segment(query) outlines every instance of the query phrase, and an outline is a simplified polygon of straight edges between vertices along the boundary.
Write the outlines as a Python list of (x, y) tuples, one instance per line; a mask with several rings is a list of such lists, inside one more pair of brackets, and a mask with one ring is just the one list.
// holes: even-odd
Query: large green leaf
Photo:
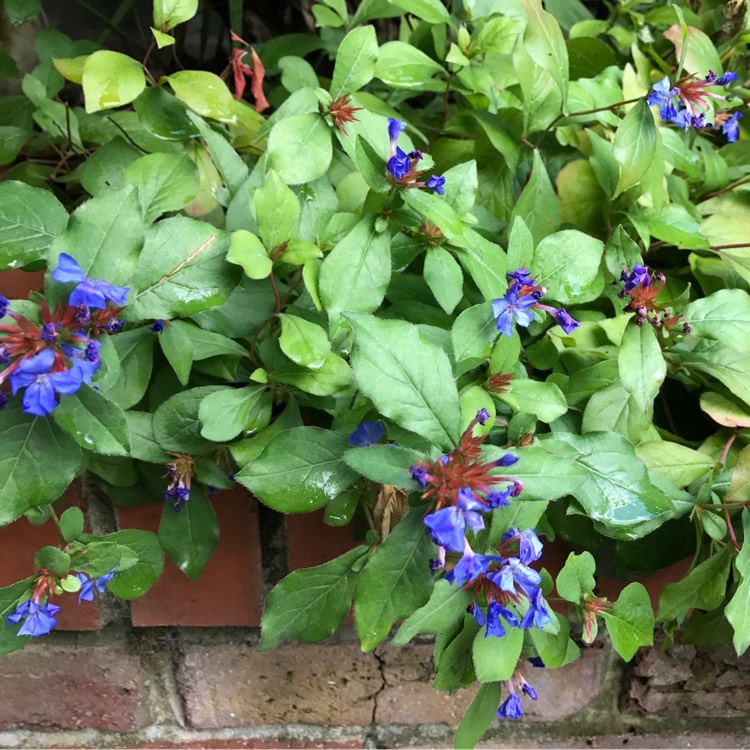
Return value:
[(335, 99), (345, 94), (350, 94), (357, 91), (365, 85), (373, 78), (375, 71), (375, 66), (378, 55), (378, 47), (374, 26), (364, 26), (352, 29), (340, 43), (336, 55), (336, 60), (330, 88), (331, 96)]
[(502, 694), (502, 682), (486, 682), (481, 685), (460, 723), (456, 731), (454, 746), (457, 750), (474, 748), (490, 726), (496, 715)]
[(126, 547), (137, 555), (139, 561), (134, 565), (117, 573), (113, 579), (108, 583), (108, 588), (118, 597), (129, 600), (141, 597), (158, 581), (163, 570), (164, 562), (164, 555), (156, 534), (148, 531), (133, 529), (129, 529), (109, 534), (103, 539)]
[(288, 314), (280, 314), (282, 330), (279, 340), (280, 347), (286, 356), (295, 363), (314, 370), (319, 369), (323, 366), (331, 351), (331, 345), (325, 330), (319, 326), (300, 317)]
[(250, 489), (263, 503), (276, 510), (287, 513), (302, 513), (322, 507), (353, 483), (357, 477), (356, 473), (346, 465), (342, 457), (349, 446), (345, 435), (316, 427), (296, 427), (280, 433), (271, 440), (260, 455), (237, 474), (237, 481)]
[(195, 484), (191, 489), (189, 500), (176, 511), (170, 502), (164, 504), (158, 535), (160, 545), (180, 569), (193, 581), (197, 580), (214, 551), (219, 540), (219, 528), (217, 516), (204, 488), (199, 484)]
[(247, 428), (252, 410), (257, 407), (265, 395), (270, 396), (266, 387), (262, 385), (239, 388), (232, 388), (222, 389), (211, 393), (202, 400), (199, 409), (199, 416), (202, 423), (201, 435), (209, 440), (220, 442), (228, 441), (236, 437)]
[(173, 217), (159, 222), (147, 231), (144, 246), (131, 281), (133, 288), (125, 315), (129, 320), (162, 319), (187, 316), (222, 305), (240, 280), (240, 269), (225, 260), (229, 242), (228, 235), (209, 224), (185, 217)]
[(3, 436), (0, 446), (0, 526), (10, 523), (35, 505), (53, 502), (57, 499), (80, 471), (81, 453), (79, 446), (48, 417), (35, 417), (22, 411), (20, 393), (0, 411), (0, 430)]
[(234, 98), (224, 81), (215, 74), (205, 71), (182, 70), (170, 75), (166, 78), (178, 99), (199, 115), (226, 122), (234, 122), (236, 119)]
[(552, 76), (562, 95), (563, 108), (567, 97), (568, 78), (569, 72), (568, 53), (563, 35), (559, 25), (554, 16), (543, 9), (541, 0), (520, 0), (526, 13), (528, 21), (523, 38), (523, 45), (527, 53), (535, 62)]
[(393, 41), (384, 43), (380, 48), (379, 54), (375, 67), (375, 76), (389, 86), (396, 88), (423, 90), (435, 90), (435, 86), (431, 81), (432, 77), (437, 73), (445, 72), (443, 68), (419, 49), (405, 42), (397, 41)]
[(424, 456), (411, 449), (391, 444), (352, 448), (345, 453), (344, 459), (348, 465), (363, 476), (374, 482), (396, 486), (412, 490), (418, 487), (409, 473), (410, 467), (414, 466)]
[(631, 583), (623, 589), (616, 603), (612, 608), (602, 610), (601, 614), (604, 619), (614, 648), (621, 657), (627, 661), (632, 659), (639, 647), (653, 645), (654, 623), (654, 614), (648, 593), (643, 585), (639, 583)]
[(268, 140), (268, 153), (271, 164), (285, 183), (289, 185), (296, 185), (316, 180), (325, 174), (331, 162), (332, 152), (331, 134), (323, 119), (318, 114), (304, 114), (291, 116), (281, 120), (273, 127)]
[(210, 447), (211, 443), (201, 435), (202, 425), (199, 416), (200, 403), (209, 395), (222, 390), (220, 386), (203, 386), (181, 391), (164, 401), (154, 412), (153, 421), (154, 437), (161, 448), (168, 451), (196, 454)]
[(15, 611), (20, 600), (24, 601), (31, 598), (32, 586), (36, 579), (35, 577), (30, 577), (6, 587), (0, 588), (0, 655), (11, 653), (25, 646), (30, 640), (30, 636), (18, 636), (22, 623), (15, 624), (8, 622), (7, 617)]
[(198, 7), (198, 0), (154, 0), (153, 7), (153, 18), (155, 28), (163, 32), (169, 31), (179, 24), (190, 20), (196, 14)]
[(371, 558), (360, 576), (357, 584), (354, 611), (355, 624), (363, 652), (370, 652), (385, 639), (395, 621), (408, 616), (429, 599), (433, 584), (429, 563), (430, 558), (435, 552), (435, 547), (424, 525), (421, 509), (414, 509), (395, 528)]
[(333, 633), (349, 611), (357, 580), (357, 573), (352, 568), (367, 554), (368, 548), (362, 545), (320, 566), (294, 571), (277, 584), (266, 600), (262, 623), (260, 650), (272, 649), (286, 640), (295, 639), (307, 642), (321, 641)]
[(83, 67), (82, 83), (87, 114), (128, 104), (137, 98), (146, 86), (144, 70), (139, 62), (124, 54), (108, 50), (99, 50), (88, 56)]
[(127, 424), (124, 413), (119, 406), (93, 388), (83, 385), (76, 394), (61, 397), (58, 405), (52, 414), (55, 420), (81, 447), (94, 452), (111, 455), (129, 455), (130, 447)]
[(621, 169), (616, 191), (616, 195), (637, 184), (642, 180), (652, 165), (656, 155), (657, 145), (657, 133), (653, 115), (644, 97), (637, 103), (620, 124), (615, 135), (613, 150), (614, 156)]
[(260, 234), (267, 249), (272, 251), (283, 243), (294, 238), (300, 215), (300, 207), (298, 199), (292, 190), (285, 184), (274, 170), (270, 170), (264, 182), (255, 192), (254, 197), (256, 218)]
[[(750, 645), (750, 544), (743, 543), (743, 547), (735, 559), (735, 567), (741, 576), (741, 580), (731, 600), (725, 608), (726, 617), (732, 626), (734, 631), (733, 642), (738, 655), (742, 655)], [(745, 540), (750, 540), (750, 512), (745, 508), (742, 513), (742, 522)]]
[(707, 339), (726, 342), (735, 350), (750, 352), (750, 295), (742, 289), (722, 289), (708, 296), (693, 301), (687, 306), (685, 313), (694, 335)]
[(355, 335), (351, 360), (355, 378), (362, 392), (372, 400), (379, 412), (406, 428), (446, 449), (451, 449), (458, 441), (461, 419), (458, 395), (447, 355), (434, 343), (425, 339), (420, 335), (418, 327), (403, 321), (382, 321), (368, 315), (353, 314), (346, 316), (352, 323)]
[(634, 319), (627, 324), (618, 354), (618, 365), (620, 380), (624, 388), (635, 400), (643, 411), (650, 407), (666, 376), (666, 364), (654, 328), (650, 325), (637, 325)]
[(56, 236), (66, 227), (68, 220), (67, 212), (55, 197), (51, 191), (33, 187), (22, 182), (14, 181), (7, 181), (0, 184), (0, 270), (22, 267), (31, 262), (45, 258), (46, 253)]
[(483, 683), (509, 680), (516, 669), (523, 645), (524, 633), (520, 628), (508, 627), (503, 637), (486, 636), (484, 628), (479, 630), (474, 639), (472, 651), (475, 672), (478, 680)]
[(533, 157), (533, 163), (530, 177), (512, 210), (510, 224), (514, 224), (516, 217), (522, 219), (532, 235), (533, 241), (537, 243), (558, 229), (561, 222), (561, 209), (556, 195), (539, 152), (535, 149)]

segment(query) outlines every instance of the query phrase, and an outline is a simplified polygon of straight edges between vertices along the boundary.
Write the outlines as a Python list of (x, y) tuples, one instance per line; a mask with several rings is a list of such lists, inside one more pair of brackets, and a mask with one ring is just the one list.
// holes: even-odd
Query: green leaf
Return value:
[(644, 212), (643, 216), (653, 237), (671, 244), (688, 249), (706, 249), (709, 244), (700, 227), (699, 223), (685, 207), (677, 204), (666, 204), (658, 210), (654, 209)]
[(86, 112), (91, 113), (106, 109), (114, 108), (128, 104), (136, 99), (146, 86), (145, 74), (140, 63), (127, 55), (107, 50), (99, 50), (88, 56), (83, 67), (82, 83), (85, 101)]
[(119, 406), (93, 388), (83, 385), (76, 394), (66, 396), (62, 396), (52, 415), (59, 426), (83, 448), (98, 453), (124, 456), (129, 455), (130, 447), (127, 425), (123, 411)]
[(472, 750), (492, 724), (499, 705), (502, 694), (502, 682), (488, 682), (480, 685), (478, 690), (457, 728), (454, 743), (456, 750), (466, 749)]
[(4, 0), (4, 9), (10, 22), (11, 26), (16, 27), (20, 26), (36, 17), (41, 10), (41, 0)]
[[(136, 266), (143, 241), (145, 227), (135, 187), (129, 186), (104, 192), (79, 206), (72, 215), (67, 229), (57, 236), (51, 248), (48, 269), (56, 268), (58, 255), (64, 252), (74, 257), (86, 275), (94, 279), (104, 279), (115, 285), (130, 285)], [(59, 299), (67, 299), (60, 288)], [(132, 302), (132, 290), (127, 301)]]
[(581, 604), (584, 596), (593, 590), (596, 584), (594, 577), (595, 569), (595, 562), (593, 557), (588, 551), (577, 554), (571, 551), (564, 566), (558, 575), (556, 581), (556, 590), (561, 597), (577, 605)]
[(653, 163), (656, 154), (657, 142), (656, 128), (653, 116), (644, 97), (628, 113), (617, 129), (613, 145), (613, 154), (621, 169), (615, 195), (619, 195), (625, 190), (639, 183)]
[(417, 486), (409, 473), (409, 469), (425, 456), (411, 449), (391, 444), (352, 448), (344, 454), (344, 459), (349, 466), (363, 476), (374, 482), (415, 490)]
[(439, 24), (440, 23), (451, 23), (451, 19), (450, 15), (440, 0), (389, 0), (390, 4), (429, 23)]
[(158, 49), (162, 49), (169, 46), (174, 45), (176, 41), (175, 37), (164, 33), (152, 27), (150, 28)]
[(165, 77), (178, 99), (199, 115), (225, 122), (234, 122), (236, 119), (234, 98), (223, 80), (216, 75), (206, 71), (200, 71), (182, 70)]
[(131, 447), (130, 456), (135, 459), (151, 463), (164, 464), (170, 460), (169, 455), (159, 447), (154, 436), (151, 412), (127, 411), (125, 414), (129, 432)]
[(0, 527), (13, 521), (33, 506), (52, 502), (57, 499), (80, 471), (81, 451), (77, 444), (62, 431), (50, 417), (35, 417), (22, 411), (21, 395), (11, 399), (0, 413), (0, 430), (4, 438), (0, 442)]
[(467, 607), (473, 598), (471, 592), (459, 586), (451, 585), (446, 579), (440, 579), (435, 584), (429, 601), (407, 618), (402, 624), (392, 640), (392, 645), (403, 645), (419, 634), (437, 634), (447, 631), (464, 616)]
[(470, 369), (480, 364), (490, 355), (493, 343), (498, 336), (496, 320), (493, 315), (490, 303), (482, 303), (466, 309), (457, 317), (451, 330), (451, 336), (456, 364), (466, 363), (460, 370)]
[(463, 627), (438, 636), (435, 648), (435, 662), (436, 676), (431, 687), (441, 690), (454, 691), (461, 687), (467, 687), (476, 681), (476, 676), (473, 665), (472, 650), (474, 640), (479, 628), (472, 615), (467, 614), (464, 619)]
[(319, 87), (319, 80), (312, 65), (302, 58), (294, 56), (285, 56), (280, 59), (278, 64), (281, 71), (281, 80), (282, 84), (290, 93), (307, 88), (315, 89)]
[(732, 553), (732, 546), (726, 545), (712, 556), (694, 568), (680, 581), (666, 585), (660, 594), (657, 618), (661, 623), (681, 619), (688, 610), (695, 608), (706, 610), (716, 609), (724, 600)]
[(31, 598), (32, 590), (36, 577), (30, 577), (6, 587), (0, 588), (0, 655), (8, 654), (23, 647), (31, 640), (30, 636), (18, 636), (18, 632), (22, 626), (22, 623), (12, 624), (7, 621), (7, 616), (15, 611), (19, 602), (26, 601)]
[(47, 251), (57, 235), (64, 230), (68, 222), (68, 213), (55, 197), (51, 191), (33, 187), (21, 182), (11, 180), (0, 184), (0, 271), (15, 268), (20, 268), (32, 262), (44, 259)]
[(620, 172), (620, 168), (614, 157), (612, 144), (592, 130), (586, 130), (592, 148), (592, 152), (589, 160), (598, 182), (610, 200), (615, 194)]
[(268, 375), (271, 381), (288, 384), (313, 395), (320, 396), (342, 395), (347, 392), (353, 390), (354, 380), (351, 369), (345, 360), (331, 352), (320, 369), (314, 370), (290, 362), (281, 367), (275, 369)]
[(750, 410), (735, 401), (714, 392), (706, 392), (700, 395), (700, 408), (716, 422), (721, 425), (731, 427), (750, 427)]
[(53, 576), (65, 576), (68, 572), (71, 566), (71, 556), (56, 547), (46, 546), (38, 550), (34, 557), (34, 565), (38, 568), (48, 570)]
[(319, 290), (322, 302), (332, 320), (336, 320), (342, 312), (374, 312), (382, 302), (391, 277), (390, 235), (386, 232), (378, 232), (375, 227), (375, 216), (369, 215), (358, 223), (336, 246), (325, 258), (320, 269)]
[(165, 325), (162, 331), (158, 335), (159, 341), (162, 351), (183, 387), (187, 385), (193, 359), (193, 342), (184, 327), (172, 325)]
[(183, 504), (179, 511), (175, 511), (171, 503), (164, 503), (158, 535), (158, 539), (161, 546), (179, 568), (193, 581), (197, 580), (214, 551), (219, 540), (219, 528), (217, 516), (204, 488), (199, 484), (192, 486), (189, 501)]
[(708, 296), (693, 301), (686, 307), (685, 314), (690, 324), (692, 334), (706, 339), (731, 343), (731, 347), (739, 351), (750, 352), (750, 294), (741, 289), (722, 289)]
[(655, 331), (651, 325), (638, 326), (632, 318), (626, 327), (618, 354), (618, 369), (621, 382), (626, 391), (633, 397), (643, 411), (648, 409), (657, 395), (666, 376), (666, 364)]
[(618, 280), (623, 270), (632, 270), (633, 266), (637, 265), (642, 263), (640, 249), (623, 228), (622, 225), (618, 225), (605, 246), (604, 258), (605, 264), (610, 273)]
[(448, 251), (441, 247), (429, 248), (425, 257), (423, 273), (425, 280), (430, 288), (441, 307), (447, 314), (451, 314), (463, 297), (463, 274), (459, 264)]
[[(660, 440), (641, 443), (635, 449), (638, 456), (648, 468), (658, 472), (680, 487), (684, 487), (705, 474), (713, 467), (714, 461), (711, 456), (701, 452), (673, 442)], [(700, 401), (703, 402), (703, 396), (717, 394), (703, 394)]]
[(322, 368), (331, 350), (331, 345), (326, 333), (321, 327), (302, 318), (288, 314), (280, 314), (282, 329), (279, 344), (285, 355), (295, 363), (314, 370)]
[(115, 576), (108, 584), (110, 591), (120, 598), (129, 600), (141, 597), (157, 582), (163, 570), (164, 560), (164, 554), (158, 540), (157, 535), (151, 532), (133, 529), (129, 529), (106, 535), (103, 539), (125, 546), (137, 556), (138, 562), (125, 570), (117, 572)]
[(153, 353), (154, 337), (146, 326), (138, 329), (121, 332), (116, 336), (112, 337), (113, 345), (120, 359), (121, 369), (118, 377), (113, 387), (108, 390), (108, 396), (123, 409), (130, 408), (139, 402), (143, 396), (149, 384), (153, 365)]
[(750, 405), (750, 382), (746, 376), (750, 370), (750, 352), (731, 349), (726, 342), (709, 342), (705, 341), (691, 351), (680, 349), (672, 349), (670, 355), (688, 367), (706, 372), (714, 377), (727, 387), (733, 395), (738, 397), (746, 404)]
[(395, 621), (400, 618), (406, 618), (429, 599), (433, 584), (428, 561), (435, 551), (435, 546), (429, 536), (422, 520), (422, 510), (415, 508), (399, 523), (370, 559), (361, 574), (357, 583), (354, 610), (355, 625), (363, 652), (370, 652), (385, 639)]
[(555, 612), (553, 616), (553, 623), (557, 624), (558, 630), (554, 633), (549, 630), (549, 625), (541, 630), (532, 627), (529, 631), (532, 641), (540, 657), (547, 668), (557, 668), (577, 659), (580, 653), (578, 647), (570, 638), (570, 626), (567, 618)]
[(128, 166), (141, 157), (141, 153), (121, 137), (116, 137), (96, 150), (82, 165), (80, 169), (81, 184), (87, 192), (94, 196), (107, 190), (125, 187), (125, 174)]
[(198, 8), (198, 0), (154, 0), (153, 9), (153, 14), (154, 26), (163, 32), (168, 31), (178, 25), (187, 21), (194, 17)]
[(209, 394), (224, 390), (219, 386), (204, 386), (180, 391), (163, 402), (155, 411), (153, 417), (154, 438), (163, 450), (192, 454), (198, 454), (210, 447), (210, 442), (201, 435), (201, 423), (199, 417), (200, 404)]
[(359, 90), (371, 80), (375, 73), (375, 67), (378, 56), (378, 46), (374, 26), (361, 26), (350, 31), (339, 44), (330, 89), (330, 94), (334, 100), (345, 94), (350, 94)]
[(201, 401), (198, 414), (203, 426), (200, 433), (204, 438), (216, 442), (226, 442), (236, 437), (247, 428), (251, 413), (268, 391), (264, 385), (241, 388), (222, 389), (211, 393)]
[[(734, 631), (733, 641), (737, 655), (742, 655), (750, 645), (750, 545), (745, 543), (735, 559), (735, 567), (741, 576), (741, 580), (731, 600), (727, 605), (724, 611), (727, 619), (732, 626)], [(750, 540), (750, 512), (745, 508), (742, 513), (743, 536), (744, 540)]]
[(232, 232), (227, 258), (228, 262), (241, 266), (248, 277), (257, 280), (266, 278), (272, 273), (273, 262), (269, 257), (265, 248), (258, 237), (247, 230), (240, 229)]
[(577, 230), (564, 230), (540, 239), (534, 253), (530, 269), (539, 276), (539, 282), (548, 288), (548, 296), (564, 304), (573, 304), (586, 301), (587, 289), (595, 280), (604, 250), (604, 246), (602, 242)]
[(666, 30), (663, 35), (674, 44), (676, 57), (680, 60), (680, 67), (687, 73), (697, 73), (704, 76), (708, 70), (714, 70), (719, 76), (724, 71), (719, 54), (709, 36), (694, 26), (687, 26), (684, 41), (680, 27), (676, 25)]
[(559, 440), (576, 449), (577, 453), (569, 457), (587, 473), (587, 479), (573, 494), (590, 518), (601, 525), (601, 532), (608, 536), (623, 539), (635, 539), (653, 529), (647, 522), (660, 518), (666, 519), (673, 511), (672, 503), (660, 487), (653, 484), (642, 461), (637, 457), (631, 443), (620, 435), (604, 432), (591, 432), (580, 436), (569, 433), (553, 433), (551, 441), (545, 441), (546, 448), (557, 451)]
[[(380, 48), (379, 54), (375, 67), (375, 76), (389, 86), (396, 88), (423, 90), (435, 90), (435, 84), (431, 80), (436, 73), (445, 73), (443, 68), (423, 52), (408, 43), (399, 41), (392, 41), (384, 43)], [(436, 90), (442, 90), (443, 84)]]
[(60, 532), (66, 542), (71, 542), (78, 538), (84, 532), (84, 515), (80, 508), (73, 507), (67, 509), (60, 517)]
[(475, 672), (478, 680), (483, 683), (509, 680), (515, 670), (520, 657), (525, 633), (520, 628), (508, 627), (505, 635), (501, 637), (485, 636), (485, 629), (480, 629), (473, 641), (472, 653)]
[(166, 212), (177, 211), (188, 205), (197, 196), (200, 186), (197, 169), (194, 162), (185, 154), (163, 153), (145, 155), (133, 162), (125, 171), (125, 180), (137, 186), (141, 205), (145, 214), (146, 221), (150, 223)]
[(544, 238), (557, 230), (561, 222), (561, 208), (538, 150), (534, 150), (531, 175), (515, 205), (512, 210), (510, 224), (514, 224), (516, 218), (521, 218), (531, 233), (535, 243), (539, 242)]
[(300, 207), (298, 199), (292, 190), (283, 182), (275, 171), (270, 170), (264, 182), (255, 192), (255, 213), (260, 234), (266, 247), (270, 251), (276, 248), (284, 242), (293, 238), (296, 234), (296, 230), (300, 215)]
[(569, 70), (568, 53), (563, 35), (559, 25), (554, 16), (543, 9), (541, 0), (521, 0), (521, 4), (527, 16), (528, 21), (523, 38), (523, 44), (527, 53), (535, 63), (551, 75), (562, 95), (562, 103), (564, 108), (567, 97), (568, 77)]
[(320, 566), (293, 571), (276, 585), (266, 600), (262, 621), (260, 651), (272, 649), (287, 640), (295, 639), (305, 642), (317, 642), (331, 636), (349, 611), (357, 580), (357, 573), (351, 569), (368, 553), (368, 547), (361, 545)]
[(267, 152), (273, 167), (286, 185), (297, 185), (315, 180), (323, 176), (327, 171), (332, 159), (332, 148), (331, 135), (323, 119), (317, 114), (303, 114), (290, 116), (276, 123), (270, 133)]
[(347, 316), (354, 329), (354, 346), (351, 360), (355, 378), (362, 392), (371, 399), (379, 412), (403, 427), (449, 450), (456, 445), (459, 435), (461, 417), (458, 395), (447, 355), (436, 344), (421, 337), (417, 326), (401, 321), (382, 321), (368, 315), (352, 314)]
[(130, 282), (134, 288), (129, 297), (129, 305), (124, 315), (128, 320), (165, 319), (188, 316), (223, 304), (239, 281), (239, 270), (225, 260), (229, 239), (227, 234), (209, 224), (185, 217), (172, 217), (159, 222), (148, 230), (138, 264)]
[(275, 510), (286, 513), (299, 513), (311, 511), (324, 506), (354, 482), (357, 476), (343, 461), (343, 455), (349, 446), (346, 437), (338, 433), (316, 427), (296, 427), (280, 433), (271, 440), (260, 455), (237, 474), (237, 481), (250, 489), (262, 502)]
[(510, 406), (515, 412), (532, 414), (545, 423), (549, 423), (567, 413), (568, 407), (565, 397), (560, 389), (551, 382), (545, 383), (528, 379), (522, 379), (514, 378), (506, 391), (497, 395), (499, 399)]
[(613, 608), (601, 610), (601, 614), (606, 624), (613, 648), (624, 660), (629, 661), (633, 658), (639, 647), (653, 645), (654, 623), (654, 615), (648, 593), (643, 585), (639, 583), (631, 583), (623, 589)]

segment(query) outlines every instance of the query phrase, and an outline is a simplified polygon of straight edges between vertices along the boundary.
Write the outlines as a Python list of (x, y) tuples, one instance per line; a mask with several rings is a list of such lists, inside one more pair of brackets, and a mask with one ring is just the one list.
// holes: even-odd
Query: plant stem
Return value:
[(705, 199), (715, 197), (726, 193), (741, 185), (750, 183), (750, 177), (748, 177), (731, 184), (724, 188), (720, 190), (708, 193), (702, 197)]

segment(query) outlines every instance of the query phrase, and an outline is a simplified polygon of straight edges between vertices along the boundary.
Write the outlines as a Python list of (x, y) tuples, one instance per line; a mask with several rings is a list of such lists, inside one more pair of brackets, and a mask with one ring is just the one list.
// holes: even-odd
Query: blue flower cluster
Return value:
[(426, 187), (441, 195), (444, 194), (445, 178), (434, 174), (426, 181), (417, 181), (423, 170), (418, 170), (417, 166), (424, 156), (422, 152), (417, 150), (407, 153), (397, 146), (397, 141), (400, 134), (407, 126), (406, 122), (393, 118), (388, 118), (388, 130), (390, 142), (390, 158), (387, 164), (387, 170), (394, 179), (404, 186), (409, 188)]
[(557, 309), (539, 302), (546, 295), (546, 288), (537, 284), (529, 271), (523, 267), (515, 271), (507, 274), (512, 280), (505, 295), (492, 301), (493, 314), (497, 322), (497, 329), (502, 335), (511, 336), (513, 329), (512, 323), (514, 319), (519, 326), (528, 327), (534, 319), (533, 308), (548, 312), (567, 335), (580, 325), (564, 308)]
[[(692, 128), (698, 130), (711, 126), (705, 118), (710, 105), (707, 100), (711, 99), (724, 101), (726, 97), (705, 89), (720, 86), (725, 86), (738, 78), (735, 72), (728, 72), (720, 76), (710, 70), (706, 79), (697, 79), (695, 74), (683, 78), (672, 85), (668, 76), (653, 85), (653, 90), (647, 97), (648, 106), (659, 106), (662, 120), (672, 123), (686, 130)], [(736, 142), (739, 136), (739, 119), (743, 117), (742, 112), (735, 112), (731, 116), (726, 112), (716, 114), (714, 127), (720, 127), (728, 142)], [(704, 111), (695, 108), (701, 107)]]
[(358, 447), (368, 447), (376, 444), (381, 440), (385, 433), (384, 425), (380, 421), (365, 420), (359, 424), (355, 430), (348, 436), (348, 441), (350, 445)]
[[(17, 632), (16, 636), (26, 636), (37, 637), (47, 634), (53, 630), (57, 624), (56, 615), (62, 608), (48, 601), (42, 602), (46, 594), (55, 590), (56, 580), (45, 574), (36, 580), (34, 597), (19, 604), (14, 612), (6, 617), (8, 626), (18, 625), (23, 619), (23, 623)], [(114, 577), (118, 564), (109, 573), (97, 578), (92, 578), (83, 573), (77, 573), (76, 577), (80, 584), (78, 603), (85, 601), (93, 601), (94, 595), (94, 586), (100, 594), (104, 593), (106, 583)]]
[[(41, 307), (44, 321), (41, 326), (12, 311), (8, 300), (0, 295), (0, 317), (9, 316), (15, 321), (15, 325), (0, 325), (0, 329), (4, 334), (0, 348), (0, 365), (7, 365), (0, 373), (0, 385), (8, 378), (13, 396), (24, 389), (22, 405), (25, 412), (40, 417), (50, 414), (56, 408), (58, 395), (71, 395), (77, 392), (83, 383), (90, 385), (94, 374), (100, 366), (99, 341), (91, 337), (103, 332), (117, 332), (123, 323), (116, 318), (126, 300), (129, 289), (115, 286), (106, 281), (89, 279), (71, 255), (61, 253), (51, 278), (60, 283), (75, 283), (67, 301), (51, 315), (46, 302)], [(4, 392), (0, 391), (0, 409), (7, 400)]]

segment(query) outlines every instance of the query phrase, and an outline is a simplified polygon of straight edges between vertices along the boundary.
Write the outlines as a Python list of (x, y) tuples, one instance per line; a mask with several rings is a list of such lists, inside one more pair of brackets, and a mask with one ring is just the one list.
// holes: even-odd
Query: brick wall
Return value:
[[(105, 596), (100, 609), (75, 605), (75, 597), (68, 597), (59, 630), (17, 653), (0, 658), (0, 747), (214, 747), (218, 748), (450, 746), (455, 727), (473, 696), (469, 689), (450, 696), (431, 689), (431, 644), (424, 642), (397, 648), (382, 646), (372, 654), (362, 654), (349, 626), (323, 645), (288, 644), (270, 652), (256, 652), (263, 595), (288, 569), (318, 564), (347, 549), (353, 542), (351, 527), (327, 528), (318, 513), (285, 518), (260, 507), (243, 489), (213, 495), (223, 531), (217, 552), (195, 585), (169, 563), (160, 583), (144, 599), (128, 604)], [(623, 665), (604, 642), (584, 650), (581, 660), (560, 670), (534, 670), (532, 679), (540, 698), (522, 722), (496, 722), (483, 744), (487, 747), (750, 747), (750, 660), (737, 658), (729, 647), (678, 646), (667, 651), (644, 650), (632, 665)], [(37, 546), (57, 541), (52, 524), (37, 528), (22, 521), (0, 530), (0, 585), (32, 573), (31, 559)], [(86, 483), (72, 485), (65, 502), (85, 506), (90, 527), (99, 533), (113, 530), (119, 524), (156, 530), (160, 509), (155, 506), (113, 511)]]

